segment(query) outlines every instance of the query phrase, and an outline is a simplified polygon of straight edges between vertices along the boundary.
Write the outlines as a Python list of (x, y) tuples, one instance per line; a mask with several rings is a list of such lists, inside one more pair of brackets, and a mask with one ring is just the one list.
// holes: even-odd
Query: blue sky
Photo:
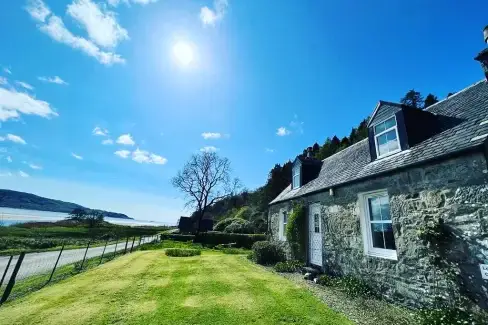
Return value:
[(442, 98), (483, 78), (481, 68), (473, 58), (484, 46), (481, 30), (487, 23), (488, 4), (480, 1), (299, 1), (218, 0), (214, 1), (156, 0), (36, 0), (36, 1), (0, 1), (0, 124), (0, 186), (124, 213), (139, 219), (173, 222), (184, 212), (181, 195), (170, 186), (170, 179), (190, 156), (200, 150), (216, 150), (231, 160), (235, 174), (249, 190), (263, 184), (271, 167), (292, 158), (305, 147), (332, 135), (344, 136), (374, 109), (378, 99), (397, 101), (407, 90), (414, 88), (425, 94), (431, 92)]

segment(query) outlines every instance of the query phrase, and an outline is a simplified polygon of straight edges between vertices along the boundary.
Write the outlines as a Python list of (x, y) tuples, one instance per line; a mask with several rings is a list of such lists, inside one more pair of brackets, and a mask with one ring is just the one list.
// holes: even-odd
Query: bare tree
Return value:
[(205, 152), (193, 155), (190, 159), (172, 180), (173, 186), (185, 194), (187, 200), (186, 206), (196, 209), (198, 221), (197, 234), (201, 229), (200, 225), (206, 211), (211, 205), (220, 200), (230, 196), (239, 188), (241, 182), (236, 178), (232, 180), (230, 175), (231, 169), (229, 159), (220, 157), (214, 152)]

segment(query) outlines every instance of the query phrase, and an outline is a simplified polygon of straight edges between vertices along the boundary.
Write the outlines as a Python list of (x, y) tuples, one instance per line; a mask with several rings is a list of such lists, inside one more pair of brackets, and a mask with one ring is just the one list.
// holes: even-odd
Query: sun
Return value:
[(194, 52), (192, 46), (188, 43), (183, 41), (179, 41), (173, 45), (173, 53), (174, 57), (178, 63), (182, 66), (187, 66), (191, 64), (193, 62), (194, 58)]

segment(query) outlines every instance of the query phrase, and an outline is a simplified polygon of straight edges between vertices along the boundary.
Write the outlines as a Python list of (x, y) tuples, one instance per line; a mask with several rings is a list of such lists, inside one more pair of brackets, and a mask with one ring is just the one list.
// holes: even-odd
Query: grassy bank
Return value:
[(0, 319), (7, 324), (113, 324), (254, 324), (353, 324), (343, 316), (331, 310), (308, 292), (289, 281), (252, 264), (242, 256), (203, 252), (203, 256), (187, 257), (166, 257), (163, 250), (154, 250), (130, 254), (94, 269), (43, 289), (26, 297), (8, 303), (0, 308)]
[(87, 243), (92, 242), (91, 246), (97, 246), (104, 245), (107, 240), (112, 240), (121, 239), (129, 237), (152, 236), (168, 228), (166, 227), (154, 227), (144, 226), (136, 227), (116, 225), (104, 222), (95, 227), (89, 227), (85, 224), (74, 222), (60, 221), (52, 223), (41, 222), (21, 224), (14, 225), (6, 227), (0, 227), (0, 255), (10, 255), (17, 254), (22, 251), (29, 252), (37, 252), (53, 250), (57, 250), (64, 244), (66, 248), (75, 248), (86, 247)]

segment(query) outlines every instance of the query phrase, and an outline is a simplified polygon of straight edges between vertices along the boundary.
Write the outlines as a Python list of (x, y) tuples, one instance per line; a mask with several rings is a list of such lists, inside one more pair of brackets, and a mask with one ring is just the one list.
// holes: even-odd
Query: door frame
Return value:
[[(317, 267), (323, 268), (323, 225), (320, 208), (320, 203), (316, 202), (317, 203), (311, 203), (308, 208), (308, 221), (307, 225), (308, 229), (308, 260), (310, 265), (319, 266)], [(313, 251), (311, 242), (313, 237), (313, 224), (314, 220), (313, 211), (314, 209), (318, 209), (319, 217), (319, 230), (321, 242), (320, 249), (321, 253), (320, 257), (321, 263), (317, 264), (312, 262), (312, 255)]]

